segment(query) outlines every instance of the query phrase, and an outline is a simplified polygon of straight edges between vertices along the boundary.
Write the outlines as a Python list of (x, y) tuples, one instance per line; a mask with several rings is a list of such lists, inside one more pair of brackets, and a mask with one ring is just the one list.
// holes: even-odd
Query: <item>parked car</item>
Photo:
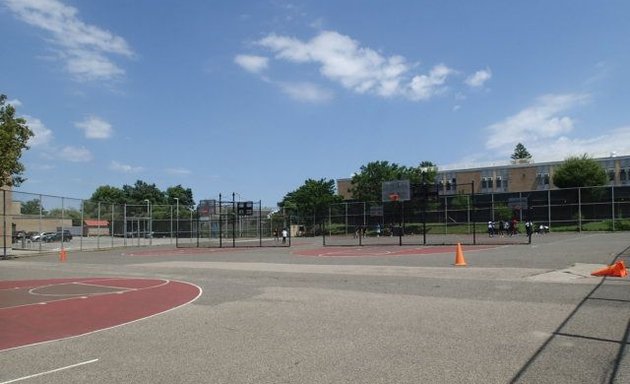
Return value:
[(28, 232), (27, 233), (27, 239), (33, 241), (33, 237), (41, 235), (41, 233), (39, 232), (34, 231), (30, 231)]
[(25, 231), (17, 231), (13, 233), (12, 238), (12, 242), (15, 243), (27, 237), (27, 235)]
[(42, 232), (38, 234), (36, 234), (31, 236), (31, 240), (34, 241), (38, 241), (43, 240), (43, 238), (54, 233), (55, 232)]
[(68, 231), (70, 230), (65, 230), (62, 232), (63, 231), (53, 232), (48, 234), (43, 237), (43, 241), (45, 242), (62, 241), (68, 241), (72, 240), (72, 234)]

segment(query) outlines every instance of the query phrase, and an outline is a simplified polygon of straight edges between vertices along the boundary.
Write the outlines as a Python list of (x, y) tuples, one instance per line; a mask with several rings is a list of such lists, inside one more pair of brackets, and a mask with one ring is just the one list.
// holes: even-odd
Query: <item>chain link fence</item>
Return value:
[(1, 190), (2, 208), (0, 223), (3, 237), (1, 256), (6, 258), (10, 254), (25, 254), (58, 251), (62, 249), (73, 250), (105, 249), (118, 247), (171, 245), (180, 247), (221, 246), (260, 246), (289, 245), (290, 241), (283, 243), (281, 238), (282, 228), (290, 226), (290, 221), (283, 217), (272, 217), (269, 210), (263, 211), (260, 202), (256, 203), (251, 215), (246, 216), (235, 214), (236, 210), (232, 210), (232, 202), (225, 204), (216, 216), (208, 215), (200, 216), (198, 210), (181, 205), (163, 205), (151, 204), (148, 200), (143, 204), (116, 204), (38, 194)]
[(459, 186), (457, 194), (443, 195), (427, 195), (407, 201), (379, 202), (349, 202), (330, 205), (328, 216), (323, 220), (325, 227), (323, 241), (325, 245), (441, 245), (461, 243), (466, 244), (529, 244), (525, 223), (530, 219), (533, 234), (566, 231), (611, 231), (630, 230), (630, 187), (621, 186), (592, 187), (508, 193), (466, 193), (465, 187)]
[[(180, 222), (180, 227), (178, 233), (190, 233), (190, 239), (177, 238), (177, 247), (199, 247), (212, 248), (235, 247), (260, 247), (291, 246), (292, 227), (290, 217), (279, 214), (272, 214), (268, 211), (264, 212), (260, 202), (248, 202), (222, 201), (213, 201), (204, 214), (197, 217), (188, 224)], [(286, 237), (282, 237), (285, 230)], [(181, 228), (182, 223), (185, 228)]]

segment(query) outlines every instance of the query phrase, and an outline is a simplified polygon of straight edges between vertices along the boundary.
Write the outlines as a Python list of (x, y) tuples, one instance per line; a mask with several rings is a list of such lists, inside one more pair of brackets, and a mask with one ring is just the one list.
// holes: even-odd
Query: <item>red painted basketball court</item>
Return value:
[[(455, 254), (456, 246), (430, 246), (410, 247), (388, 246), (376, 246), (336, 247), (331, 246), (313, 249), (296, 250), (291, 253), (301, 256), (322, 257), (386, 257), (407, 256), (437, 254)], [(491, 245), (489, 246), (469, 246), (463, 247), (467, 251), (475, 251), (487, 249), (496, 248), (496, 246)]]
[(196, 300), (201, 294), (201, 288), (190, 283), (159, 279), (103, 278), (69, 278), (61, 279), (19, 281), (0, 281), (0, 350), (9, 349), (82, 335), (114, 327), (147, 318), (176, 308)]

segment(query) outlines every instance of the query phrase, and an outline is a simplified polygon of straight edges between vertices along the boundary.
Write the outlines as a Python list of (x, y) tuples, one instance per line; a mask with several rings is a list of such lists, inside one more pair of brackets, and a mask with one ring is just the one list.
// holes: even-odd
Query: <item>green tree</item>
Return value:
[(406, 167), (386, 161), (375, 161), (361, 167), (359, 172), (353, 175), (351, 182), (352, 185), (350, 191), (354, 199), (361, 201), (380, 201), (382, 194), (382, 183), (385, 181), (409, 179), (410, 173)]
[(511, 156), (511, 160), (512, 159), (514, 163), (522, 162), (529, 163), (532, 157), (523, 144), (519, 142), (516, 146), (514, 152)]
[(71, 219), (76, 222), (80, 222), (81, 217), (81, 211), (75, 208), (69, 207), (71, 208), (64, 208), (63, 210), (60, 208), (55, 208), (50, 210), (46, 216), (56, 218), (62, 218), (62, 212), (65, 219)]
[(41, 210), (41, 215), (46, 215), (47, 213), (43, 208), (39, 199), (35, 199), (27, 201), (21, 203), (21, 214), (28, 215), (39, 215)]
[(195, 207), (195, 202), (193, 198), (193, 194), (191, 188), (185, 188), (180, 185), (168, 187), (165, 193), (168, 205), (176, 205), (177, 200), (176, 202), (175, 198), (179, 199), (179, 205), (187, 207), (191, 209)]
[(469, 209), (470, 207), (470, 196), (466, 195), (462, 192), (460, 192), (450, 200), (449, 204), (452, 209), (463, 210)]
[(99, 186), (96, 190), (92, 195), (90, 199), (93, 202), (105, 202), (110, 203), (123, 204), (127, 201), (127, 197), (125, 193), (122, 189), (107, 185)]
[(167, 200), (164, 192), (159, 189), (155, 184), (149, 184), (138, 179), (133, 186), (125, 185), (122, 188), (129, 204), (141, 204), (148, 199), (153, 204), (166, 204)]
[(308, 179), (302, 186), (286, 195), (280, 205), (286, 211), (291, 214), (296, 214), (306, 224), (314, 227), (319, 221), (328, 211), (330, 204), (341, 202), (342, 198), (335, 191), (335, 181), (323, 179), (318, 180)]
[(506, 221), (511, 219), (514, 215), (514, 211), (505, 204), (497, 204), (495, 207), (495, 219), (502, 220)]
[(5, 94), (0, 94), (0, 187), (7, 186), (18, 186), (25, 180), (22, 176), (25, 169), (24, 165), (19, 161), (23, 151), (29, 149), (27, 142), (34, 133), (27, 127), (25, 118), (15, 118), (15, 108), (9, 104), (5, 104), (7, 98)]
[(403, 166), (385, 161), (375, 161), (361, 167), (359, 172), (353, 175), (351, 182), (352, 186), (350, 190), (354, 199), (362, 201), (380, 201), (382, 197), (382, 185), (384, 181), (403, 180), (409, 180), (411, 184), (416, 184), (425, 181), (429, 183), (434, 183), (437, 173), (437, 168), (431, 161), (422, 161), (418, 167), (411, 167)]
[(579, 156), (568, 157), (563, 163), (554, 170), (553, 179), (553, 183), (559, 188), (586, 187), (606, 185), (608, 182), (608, 177), (606, 171), (598, 162), (591, 158), (586, 154)]

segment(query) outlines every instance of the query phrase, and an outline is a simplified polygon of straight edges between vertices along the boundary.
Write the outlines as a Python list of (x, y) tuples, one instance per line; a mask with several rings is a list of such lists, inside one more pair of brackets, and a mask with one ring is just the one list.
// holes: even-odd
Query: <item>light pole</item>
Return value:
[(148, 235), (149, 241), (149, 245), (152, 245), (152, 241), (151, 224), (151, 219), (150, 202), (148, 199), (144, 199), (145, 203), (146, 201), (148, 218), (147, 224), (145, 227), (145, 239)]
[(179, 235), (179, 198), (175, 197), (174, 199), (176, 202), (176, 247)]

